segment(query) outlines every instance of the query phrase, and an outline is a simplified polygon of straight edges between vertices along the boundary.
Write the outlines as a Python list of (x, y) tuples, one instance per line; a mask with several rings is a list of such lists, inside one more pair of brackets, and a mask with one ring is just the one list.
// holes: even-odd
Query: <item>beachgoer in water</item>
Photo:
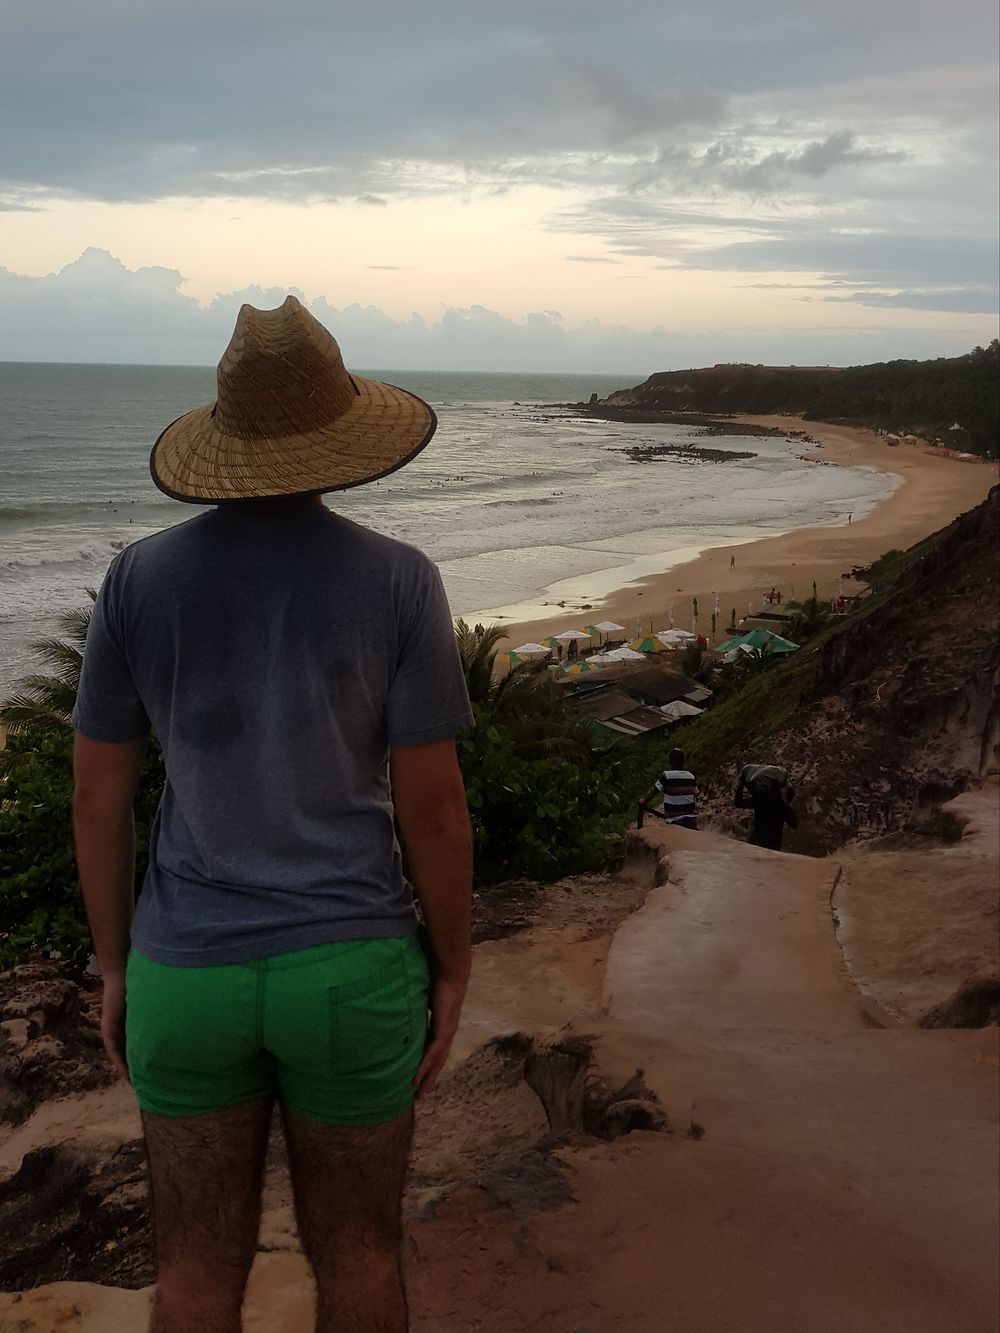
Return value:
[(655, 797), (653, 792), (661, 794), (663, 815), (667, 823), (690, 829), (697, 830), (697, 784), (693, 773), (686, 769), (683, 752), (675, 748), (668, 753), (668, 766), (656, 778), (654, 788), (642, 802), (644, 809)]
[[(414, 1097), (432, 1087), (445, 1065), (459, 1021), (470, 966), (471, 834), (454, 737), (473, 721), (450, 613), (438, 570), (426, 555), (330, 512), (318, 493), (361, 484), (417, 455), (433, 434), (434, 413), (414, 395), (347, 373), (333, 337), (291, 296), (275, 311), (242, 307), (219, 373), (219, 407), (194, 409), (166, 429), (153, 449), (152, 476), (168, 495), (218, 508), (127, 547), (112, 563), (92, 613), (73, 723), (76, 732), (74, 812), (77, 862), (104, 988), (101, 1033), (113, 1067), (131, 1080), (144, 1119), (158, 1276), (149, 1333), (239, 1329), (246, 1281), (257, 1246), (261, 1183), (274, 1102), (281, 1104), (300, 1239), (316, 1280), (320, 1326), (403, 1333), (408, 1326), (401, 1265), (401, 1201), (412, 1135)], [(133, 805), (150, 731), (162, 745), (167, 780), (150, 847), (147, 875), (133, 916)], [(419, 935), (410, 884), (426, 924)]]
[(774, 766), (748, 764), (742, 767), (733, 802), (738, 809), (750, 809), (753, 815), (748, 843), (780, 852), (785, 825), (797, 828), (797, 818), (792, 807), (794, 793), (785, 770)]

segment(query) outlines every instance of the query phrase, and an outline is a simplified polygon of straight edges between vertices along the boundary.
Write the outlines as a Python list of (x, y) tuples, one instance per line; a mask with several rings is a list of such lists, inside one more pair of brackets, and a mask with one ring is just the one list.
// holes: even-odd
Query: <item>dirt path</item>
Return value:
[[(526, 931), (478, 946), (476, 977), (456, 1062), (436, 1102), (421, 1114), (408, 1215), (407, 1262), (415, 1333), (665, 1333), (995, 1333), (997, 1030), (921, 1031), (910, 1023), (878, 1028), (882, 1008), (860, 990), (844, 962), (830, 905), (842, 862), (771, 854), (714, 835), (656, 828), (644, 831), (637, 861), (625, 880), (583, 879), (555, 887)], [(247, 1329), (302, 1333), (310, 1327), (311, 1291), (278, 1174), (273, 1175), (248, 1305)], [(0, 1329), (140, 1333), (149, 1295), (74, 1282), (0, 1299)], [(859, 923), (869, 973), (880, 971), (880, 940)], [(78, 1127), (87, 1104), (109, 1110), (106, 1092), (54, 1122)], [(32, 1140), (30, 1121), (19, 1131), (22, 1148)], [(967, 857), (992, 863), (970, 842)]]

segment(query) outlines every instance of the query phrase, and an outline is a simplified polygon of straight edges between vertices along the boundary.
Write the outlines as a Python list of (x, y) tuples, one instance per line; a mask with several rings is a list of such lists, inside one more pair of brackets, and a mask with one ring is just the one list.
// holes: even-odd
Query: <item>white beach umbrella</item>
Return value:
[(565, 641), (580, 640), (585, 640), (590, 641), (591, 635), (576, 629), (570, 629), (554, 636), (557, 640)]
[(662, 706), (658, 709), (664, 716), (675, 719), (700, 715), (704, 710), (682, 700), (677, 700)]
[(604, 661), (620, 662), (645, 661), (645, 656), (642, 652), (637, 652), (627, 646), (623, 646), (604, 655)]
[(696, 636), (687, 631), (678, 629), (671, 629), (659, 632), (655, 637), (666, 647), (671, 648), (682, 647), (696, 637)]
[(593, 627), (603, 633), (624, 632), (625, 626), (609, 621), (601, 621)]
[(528, 657), (550, 655), (551, 649), (542, 644), (530, 642), (511, 650), (521, 657)]

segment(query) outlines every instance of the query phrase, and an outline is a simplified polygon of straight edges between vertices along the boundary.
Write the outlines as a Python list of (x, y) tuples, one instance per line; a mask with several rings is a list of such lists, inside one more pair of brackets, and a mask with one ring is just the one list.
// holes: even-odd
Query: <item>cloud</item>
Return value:
[[(862, 162), (851, 146), (840, 85), (868, 80), (862, 129), (901, 116), (935, 120), (926, 92), (943, 68), (957, 71), (946, 114), (954, 117), (963, 69), (983, 65), (983, 52), (994, 49), (995, 17), (981, 0), (839, 0), (799, 0), (792, 10), (786, 0), (716, 0), (665, 8), (659, 0), (514, 0), (502, 6), (469, 5), (458, 0), (377, 0), (362, 7), (340, 0), (219, 0), (152, 6), (128, 0), (95, 0), (92, 4), (59, 6), (57, 31), (49, 5), (15, 5), (5, 17), (0, 63), (0, 161), (10, 186), (114, 201), (227, 194), (282, 198), (378, 198), (439, 187), (455, 175), (490, 181), (530, 180), (540, 165), (557, 182), (583, 160), (615, 177), (623, 189), (637, 164), (679, 145), (697, 156), (773, 116), (776, 104), (792, 126), (806, 104), (816, 133), (799, 129), (800, 146), (771, 148), (758, 165), (768, 182)], [(990, 117), (988, 100), (975, 114)]]
[(592, 264), (616, 264), (621, 261), (608, 257), (594, 256), (571, 254), (564, 257), (567, 261)]
[(412, 271), (406, 266), (402, 266), (383, 264), (366, 265), (367, 269), (371, 270), (388, 271), (393, 272)]
[[(634, 382), (652, 371), (732, 360), (834, 364), (878, 360), (893, 356), (924, 356), (961, 353), (983, 338), (982, 323), (943, 331), (933, 323), (900, 329), (832, 325), (819, 329), (711, 328), (693, 334), (656, 327), (638, 330), (595, 320), (570, 328), (557, 310), (543, 309), (513, 319), (479, 304), (447, 309), (433, 322), (416, 314), (396, 320), (375, 306), (335, 307), (324, 298), (292, 290), (338, 338), (349, 365), (362, 369), (424, 369), (622, 373), (625, 382)], [(107, 252), (92, 248), (58, 273), (32, 278), (0, 268), (0, 331), (0, 359), (215, 365), (229, 338), (241, 303), (273, 309), (289, 294), (283, 289), (252, 287), (218, 295), (205, 306), (183, 294), (181, 273), (156, 266), (131, 271)]]
[(387, 207), (387, 201), (379, 195), (365, 194), (357, 197), (355, 202), (366, 206), (377, 207)]
[(998, 307), (998, 293), (996, 288), (976, 289), (969, 288), (890, 292), (874, 291), (860, 291), (845, 295), (831, 295), (811, 298), (834, 304), (858, 304), (871, 307), (995, 315)]

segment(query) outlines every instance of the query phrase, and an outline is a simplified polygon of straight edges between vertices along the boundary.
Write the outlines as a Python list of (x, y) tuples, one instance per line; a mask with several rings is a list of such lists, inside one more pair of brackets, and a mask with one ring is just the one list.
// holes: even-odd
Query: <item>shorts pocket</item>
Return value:
[(417, 1061), (421, 1051), (426, 1018), (426, 989), (422, 993), (412, 970), (403, 956), (362, 979), (327, 988), (332, 1064), (334, 1074), (346, 1076), (377, 1072), (412, 1058)]

